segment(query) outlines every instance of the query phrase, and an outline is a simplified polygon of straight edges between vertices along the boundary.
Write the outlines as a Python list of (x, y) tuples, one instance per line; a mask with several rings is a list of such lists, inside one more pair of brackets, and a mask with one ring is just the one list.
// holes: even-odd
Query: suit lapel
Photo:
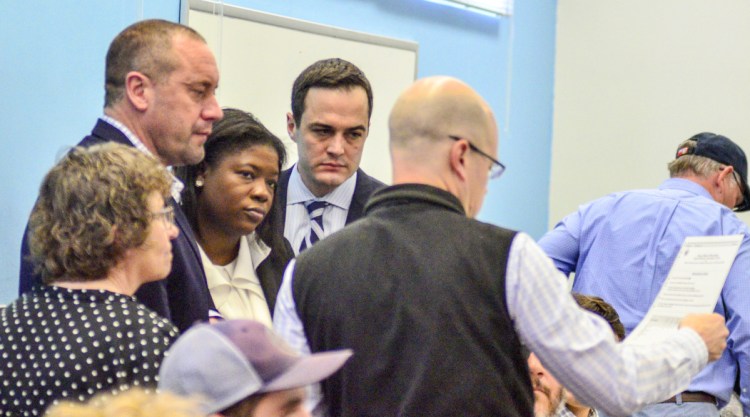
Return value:
[(362, 217), (364, 206), (369, 195), (369, 193), (365, 186), (365, 182), (367, 181), (368, 177), (361, 169), (357, 169), (357, 178), (354, 191), (347, 215), (346, 224), (348, 224)]
[(177, 224), (180, 230), (180, 232), (186, 239), (196, 259), (200, 261), (198, 263), (203, 271), (202, 258), (190, 225), (181, 207), (171, 196), (169, 199), (169, 204), (174, 208), (175, 218)]

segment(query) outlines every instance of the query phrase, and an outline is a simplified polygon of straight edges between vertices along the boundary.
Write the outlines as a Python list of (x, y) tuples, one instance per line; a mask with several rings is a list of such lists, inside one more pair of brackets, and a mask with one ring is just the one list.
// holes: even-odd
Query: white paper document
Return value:
[(626, 339), (625, 343), (650, 344), (668, 336), (677, 329), (679, 323), (685, 315), (697, 313), (710, 313), (714, 310), (722, 288), (742, 242), (743, 235), (732, 235), (728, 236), (706, 236), (686, 238), (655, 300), (644, 318)]

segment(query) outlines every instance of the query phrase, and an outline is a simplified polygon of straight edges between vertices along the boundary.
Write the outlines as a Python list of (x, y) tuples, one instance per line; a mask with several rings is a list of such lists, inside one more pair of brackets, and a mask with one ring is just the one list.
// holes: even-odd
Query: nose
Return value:
[(334, 156), (339, 156), (343, 154), (345, 137), (344, 139), (343, 134), (337, 133), (328, 141), (328, 145), (326, 149), (327, 153)]
[(267, 184), (265, 179), (259, 178), (255, 183), (251, 189), (251, 196), (254, 200), (262, 202), (267, 202), (273, 198), (273, 189)]
[(215, 95), (212, 95), (206, 102), (202, 112), (202, 117), (206, 120), (213, 121), (217, 121), (223, 118), (223, 111), (219, 105), (218, 101)]
[(173, 240), (177, 238), (180, 232), (179, 229), (175, 223), (170, 222), (168, 227), (167, 230), (168, 236), (170, 240)]
[(539, 360), (534, 353), (530, 353), (528, 360), (528, 364), (530, 375), (541, 375), (545, 373), (545, 369)]

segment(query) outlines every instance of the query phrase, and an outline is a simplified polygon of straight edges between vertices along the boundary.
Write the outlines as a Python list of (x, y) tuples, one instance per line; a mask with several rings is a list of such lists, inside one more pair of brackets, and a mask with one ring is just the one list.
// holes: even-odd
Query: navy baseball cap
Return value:
[(747, 175), (747, 160), (744, 151), (736, 144), (727, 137), (708, 132), (704, 132), (695, 135), (688, 140), (697, 142), (693, 148), (686, 146), (680, 147), (677, 151), (676, 158), (689, 154), (706, 157), (722, 164), (731, 165), (740, 177), (742, 192), (744, 199), (740, 205), (734, 208), (734, 211), (740, 212), (750, 210), (750, 191), (748, 188)]

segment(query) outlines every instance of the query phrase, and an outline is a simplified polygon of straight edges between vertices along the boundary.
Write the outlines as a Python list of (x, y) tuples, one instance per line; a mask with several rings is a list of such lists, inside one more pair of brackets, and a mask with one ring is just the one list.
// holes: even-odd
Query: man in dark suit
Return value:
[(384, 187), (383, 183), (367, 175), (359, 167), (363, 149), (368, 134), (373, 101), (370, 83), (361, 70), (351, 63), (336, 57), (316, 62), (304, 70), (294, 82), (291, 100), (292, 112), (287, 114), (287, 126), (290, 137), (297, 145), (299, 160), (292, 168), (283, 172), (279, 181), (278, 206), (285, 220), (279, 233), (283, 233), (297, 253), (348, 224), (361, 217), (365, 203), (375, 190)]
[[(219, 76), (214, 57), (202, 37), (189, 27), (161, 20), (146, 20), (134, 24), (122, 31), (110, 44), (106, 59), (104, 115), (98, 120), (91, 134), (78, 144), (84, 146), (111, 141), (133, 146), (157, 158), (167, 167), (199, 163), (204, 157), (203, 145), (211, 131), (213, 122), (220, 119), (223, 115), (214, 94)], [(174, 179), (171, 202), (180, 234), (173, 242), (173, 262), (171, 272), (165, 280), (142, 286), (135, 296), (145, 305), (175, 323), (182, 332), (196, 321), (206, 320), (214, 308), (207, 286), (199, 252), (188, 223), (178, 203), (182, 184)], [(25, 238), (22, 245), (19, 293), (23, 293), (43, 281), (27, 258), (28, 245)]]

